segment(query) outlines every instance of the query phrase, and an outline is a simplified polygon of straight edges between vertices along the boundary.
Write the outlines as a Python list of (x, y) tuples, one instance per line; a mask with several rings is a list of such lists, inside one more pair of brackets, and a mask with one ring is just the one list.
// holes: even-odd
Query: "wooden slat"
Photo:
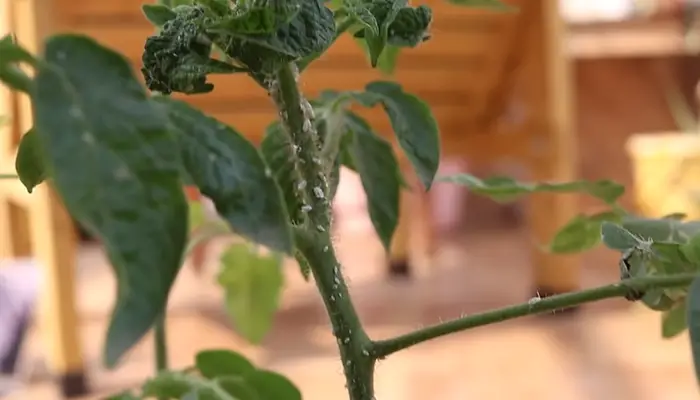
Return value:
[[(141, 5), (145, 3), (152, 3), (155, 1), (133, 0), (107, 1), (83, 0), (55, 0), (56, 6), (56, 12), (64, 18), (77, 18), (87, 16), (102, 16), (141, 17), (140, 12)], [(502, 14), (495, 14), (491, 12), (472, 8), (461, 7), (450, 4), (443, 0), (421, 0), (411, 2), (415, 5), (426, 4), (432, 8), (436, 20), (440, 20), (443, 17), (449, 17), (458, 16), (482, 27), (492, 25), (497, 22), (510, 16)], [(507, 3), (514, 4), (520, 4), (525, 0), (506, 0)]]
[(618, 58), (627, 57), (667, 57), (675, 55), (697, 53), (698, 48), (690, 48), (686, 42), (681, 20), (667, 20), (651, 21), (647, 20), (616, 23), (579, 25), (570, 27), (567, 39), (567, 53), (573, 57), (581, 59)]

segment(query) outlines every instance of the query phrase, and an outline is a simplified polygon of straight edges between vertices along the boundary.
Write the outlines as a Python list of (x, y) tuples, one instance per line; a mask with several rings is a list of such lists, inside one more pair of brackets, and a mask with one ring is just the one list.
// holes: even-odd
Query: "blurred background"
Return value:
[[(700, 155), (696, 88), (700, 77), (700, 29), (696, 28), (700, 0), (511, 0), (521, 11), (500, 15), (460, 8), (441, 0), (412, 2), (430, 4), (436, 12), (432, 39), (414, 50), (403, 50), (392, 78), (370, 69), (363, 52), (348, 36), (304, 74), (303, 87), (311, 97), (323, 89), (359, 89), (372, 79), (395, 79), (431, 105), (442, 129), (444, 158), (440, 174), (467, 172), (481, 177), (506, 174), (522, 179), (612, 179), (627, 186), (623, 206), (654, 217), (678, 211), (697, 216)], [(388, 337), (446, 319), (521, 302), (536, 297), (604, 284), (618, 280), (617, 254), (600, 248), (576, 257), (546, 255), (539, 250), (555, 230), (577, 213), (595, 212), (601, 206), (587, 198), (537, 198), (509, 205), (498, 205), (449, 184), (436, 184), (428, 196), (416, 191), (404, 195), (400, 235), (390, 257), (385, 254), (368, 219), (362, 185), (354, 173), (344, 169), (335, 205), (336, 243), (359, 312), (372, 338)], [(458, 334), (416, 347), (378, 363), (376, 389), (379, 400), (467, 399), (648, 400), (699, 398), (686, 334), (663, 341), (659, 315), (619, 299), (590, 305), (573, 312), (527, 318)], [(99, 244), (74, 227), (47, 189), (27, 198), (17, 186), (1, 187), (0, 268), (41, 271), (37, 274), (17, 273), (30, 295), (42, 299), (40, 316), (22, 326), (0, 319), (0, 332), (24, 332), (22, 344), (12, 342), (4, 348), (20, 349), (17, 357), (6, 357), (0, 387), (0, 399), (62, 399), (64, 390), (85, 399), (96, 399), (138, 384), (153, 372), (152, 338), (147, 339), (114, 371), (101, 366), (101, 351), (116, 284)], [(223, 294), (215, 282), (222, 244), (214, 240), (183, 268), (173, 293), (167, 321), (172, 367), (189, 366), (198, 349), (227, 348), (242, 352), (258, 364), (290, 376), (309, 400), (346, 399), (343, 375), (326, 316), (313, 283), (304, 282), (294, 261), (287, 261), (285, 290), (272, 330), (260, 346), (251, 346), (238, 336), (223, 309)], [(153, 32), (138, 9), (142, 0), (103, 2), (91, 0), (0, 0), (0, 33), (15, 31), (22, 43), (35, 50), (41, 37), (57, 31), (83, 32), (120, 51), (138, 68), (144, 39)], [(211, 94), (186, 99), (257, 141), (275, 114), (264, 92), (242, 77), (214, 78), (217, 89)], [(11, 172), (17, 139), (31, 124), (27, 100), (0, 90), (0, 113), (8, 117), (0, 135), (4, 141), (0, 165)], [(366, 113), (378, 133), (393, 141), (388, 123), (379, 113)], [(0, 309), (13, 300), (0, 295)]]

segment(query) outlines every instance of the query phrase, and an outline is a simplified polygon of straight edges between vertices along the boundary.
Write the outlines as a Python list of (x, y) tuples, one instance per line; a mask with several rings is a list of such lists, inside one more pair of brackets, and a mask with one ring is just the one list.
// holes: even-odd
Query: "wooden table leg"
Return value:
[[(197, 275), (201, 275), (203, 271), (208, 244), (205, 240), (205, 242), (200, 243), (197, 247), (193, 249), (190, 255), (190, 259), (192, 264), (192, 267)], [(186, 186), (185, 189), (186, 195), (189, 202), (199, 202), (201, 199), (201, 195), (197, 187), (191, 186)]]
[(88, 392), (85, 375), (85, 370), (80, 340), (78, 316), (76, 302), (75, 270), (77, 243), (76, 233), (72, 221), (49, 186), (45, 184), (36, 188), (33, 194), (33, 200), (30, 211), (30, 224), (36, 260), (44, 272), (43, 277), (42, 297), (40, 301), (39, 324), (48, 345), (47, 357), (50, 365), (51, 371), (57, 375), (63, 396), (67, 398), (83, 396)]
[(534, 242), (531, 252), (532, 256), (534, 291), (533, 296), (545, 297), (577, 290), (580, 286), (580, 257), (575, 255), (557, 255), (543, 251), (540, 247), (550, 242), (557, 231), (573, 217), (576, 205), (576, 195), (569, 195), (558, 194), (554, 195), (536, 195), (531, 198), (529, 204), (529, 222)]
[(424, 276), (429, 274), (430, 266), (434, 252), (435, 246), (433, 223), (430, 207), (430, 194), (425, 191), (408, 163), (402, 163), (402, 172), (412, 189), (402, 189), (400, 200), (400, 207), (399, 222), (393, 239), (388, 262), (388, 273), (390, 278), (406, 278), (412, 275)]

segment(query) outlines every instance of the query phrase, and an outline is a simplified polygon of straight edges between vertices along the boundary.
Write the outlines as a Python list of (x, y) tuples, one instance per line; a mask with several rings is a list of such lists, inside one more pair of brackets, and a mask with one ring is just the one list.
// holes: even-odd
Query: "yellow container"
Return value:
[(634, 196), (640, 213), (645, 216), (652, 217), (659, 217), (673, 213), (686, 213), (689, 219), (700, 219), (700, 134), (690, 133), (668, 132), (670, 133), (644, 133), (631, 136), (627, 143), (627, 152), (631, 159), (634, 184)]

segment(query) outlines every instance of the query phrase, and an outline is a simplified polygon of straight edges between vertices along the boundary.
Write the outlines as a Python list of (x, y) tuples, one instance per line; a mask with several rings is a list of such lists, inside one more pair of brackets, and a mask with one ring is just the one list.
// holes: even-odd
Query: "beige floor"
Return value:
[[(682, 400), (699, 398), (692, 370), (686, 335), (670, 341), (662, 341), (657, 316), (618, 300), (587, 307), (577, 316), (560, 318), (535, 317), (478, 329), (422, 345), (379, 363), (376, 384), (378, 400), (498, 400), (505, 399), (542, 400)], [(366, 218), (356, 210), (344, 213), (337, 243), (361, 316), (373, 338), (386, 337), (444, 319), (528, 300), (531, 294), (527, 257), (527, 236), (515, 230), (450, 235), (441, 245), (431, 276), (412, 282), (388, 282), (383, 276), (381, 247), (370, 235)], [(186, 268), (177, 282), (168, 323), (172, 365), (188, 366), (197, 350), (207, 348), (232, 348), (241, 351), (260, 364), (288, 375), (302, 390), (306, 400), (346, 399), (336, 348), (313, 285), (302, 282), (294, 264), (290, 263), (283, 305), (272, 331), (264, 344), (256, 349), (241, 342), (222, 315), (220, 292), (211, 284), (215, 266), (215, 257), (207, 277), (197, 278)], [(96, 398), (136, 384), (148, 376), (152, 368), (150, 340), (146, 340), (116, 371), (107, 371), (99, 366), (99, 355), (108, 311), (113, 299), (114, 284), (99, 249), (85, 249), (80, 259), (79, 294), (82, 319), (81, 328), (91, 383)], [(598, 285), (616, 278), (614, 255), (599, 251), (585, 258), (584, 286)], [(51, 385), (36, 377), (28, 390), (18, 393), (12, 399), (59, 399)], [(40, 338), (35, 331), (24, 361), (25, 368), (36, 370), (43, 350)]]

